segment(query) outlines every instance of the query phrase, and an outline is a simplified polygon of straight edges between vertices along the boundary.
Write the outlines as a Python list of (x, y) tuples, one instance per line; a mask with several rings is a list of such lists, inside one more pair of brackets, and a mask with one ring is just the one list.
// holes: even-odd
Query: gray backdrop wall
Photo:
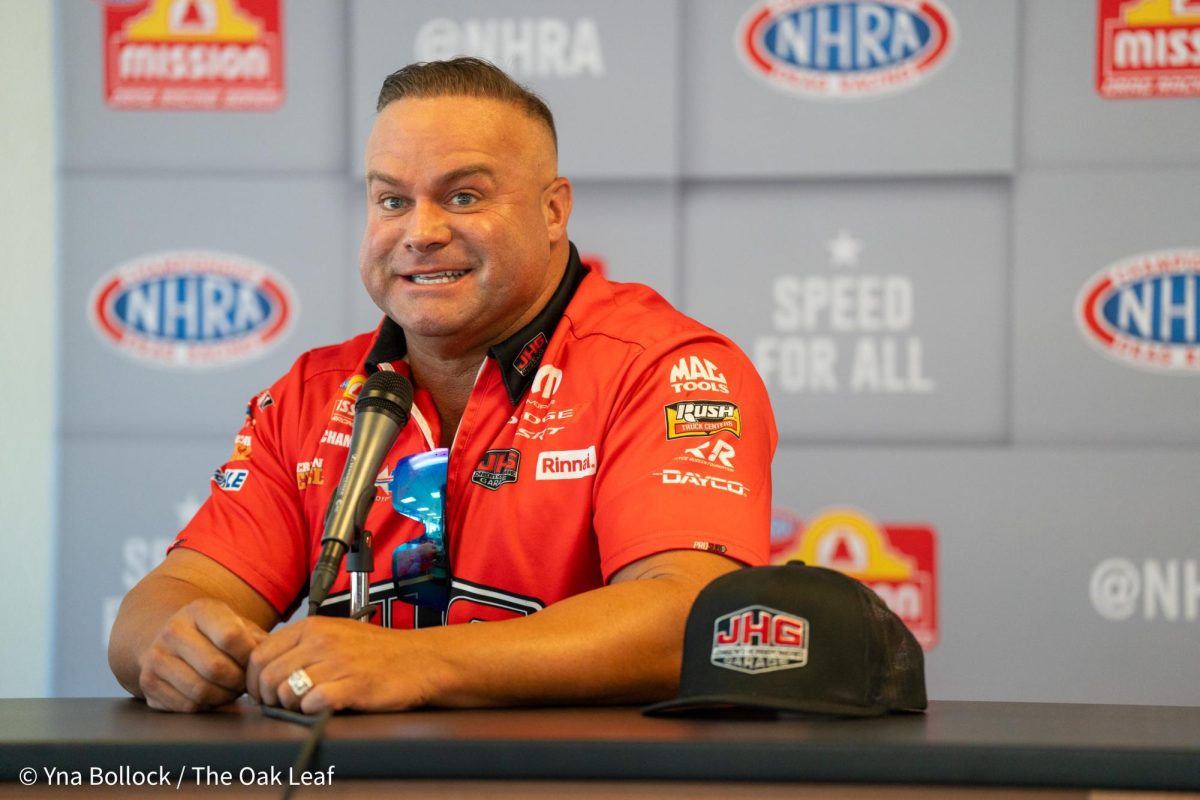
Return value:
[[(378, 315), (356, 281), (356, 252), (363, 210), (360, 158), (382, 76), (409, 61), (468, 53), (493, 58), (546, 97), (560, 121), (561, 171), (576, 183), (572, 239), (616, 279), (648, 283), (693, 316), (729, 334), (752, 356), (771, 392), (782, 440), (775, 464), (774, 555), (835, 565), (877, 587), (926, 645), (930, 696), (938, 698), (1199, 705), (1200, 621), (1200, 352), (1197, 335), (1200, 286), (1200, 98), (1103, 98), (1097, 65), (1150, 70), (1155, 48), (1105, 55), (1101, 30), (1165, 31), (1200, 29), (1200, 7), (1180, 0), (895, 0), (875, 3), (727, 0), (489, 1), (291, 0), (59, 1), (57, 23), (62, 133), (61, 455), (55, 693), (66, 695), (119, 694), (103, 654), (119, 597), (151, 567), (209, 489), (209, 475), (227, 457), (247, 399), (284, 371), (301, 350), (373, 327)], [(1174, 74), (1195, 73), (1186, 42)]]

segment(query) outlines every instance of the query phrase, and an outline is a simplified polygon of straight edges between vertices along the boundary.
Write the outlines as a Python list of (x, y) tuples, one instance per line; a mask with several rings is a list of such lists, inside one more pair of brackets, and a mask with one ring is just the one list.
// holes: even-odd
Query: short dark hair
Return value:
[(546, 126), (557, 150), (557, 136), (553, 116), (547, 104), (535, 93), (515, 81), (500, 68), (488, 61), (472, 57), (459, 57), (450, 60), (412, 63), (385, 77), (377, 99), (377, 113), (393, 102), (408, 97), (426, 98), (446, 96), (463, 96), (495, 99), (513, 104)]

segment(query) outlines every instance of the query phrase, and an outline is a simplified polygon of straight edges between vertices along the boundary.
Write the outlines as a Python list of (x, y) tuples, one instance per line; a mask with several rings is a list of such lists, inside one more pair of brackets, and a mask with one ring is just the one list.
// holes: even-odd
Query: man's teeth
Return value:
[(446, 283), (452, 282), (458, 279), (464, 275), (466, 271), (449, 271), (422, 275), (416, 275), (410, 276), (410, 280), (415, 283), (422, 285)]

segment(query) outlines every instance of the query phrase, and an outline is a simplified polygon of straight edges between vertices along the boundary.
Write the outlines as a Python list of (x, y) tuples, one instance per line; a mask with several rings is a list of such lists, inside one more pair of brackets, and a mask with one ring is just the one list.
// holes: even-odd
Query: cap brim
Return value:
[(794, 698), (780, 698), (748, 697), (741, 695), (702, 695), (674, 699), (654, 704), (643, 708), (641, 713), (648, 716), (691, 715), (719, 716), (725, 714), (733, 715), (748, 711), (767, 711), (819, 715), (824, 716), (861, 718), (883, 716), (889, 711), (883, 707), (865, 707), (812, 700), (798, 700)]

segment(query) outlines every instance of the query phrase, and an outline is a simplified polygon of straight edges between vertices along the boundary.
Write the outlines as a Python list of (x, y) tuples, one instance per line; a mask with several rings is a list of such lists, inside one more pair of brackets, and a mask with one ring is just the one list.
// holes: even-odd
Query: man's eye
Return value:
[(384, 197), (381, 202), (382, 207), (387, 210), (400, 210), (404, 207), (404, 203), (402, 199), (397, 197)]
[(452, 195), (450, 199), (450, 204), (457, 206), (466, 206), (475, 202), (477, 198), (472, 194), (465, 192), (459, 192)]

